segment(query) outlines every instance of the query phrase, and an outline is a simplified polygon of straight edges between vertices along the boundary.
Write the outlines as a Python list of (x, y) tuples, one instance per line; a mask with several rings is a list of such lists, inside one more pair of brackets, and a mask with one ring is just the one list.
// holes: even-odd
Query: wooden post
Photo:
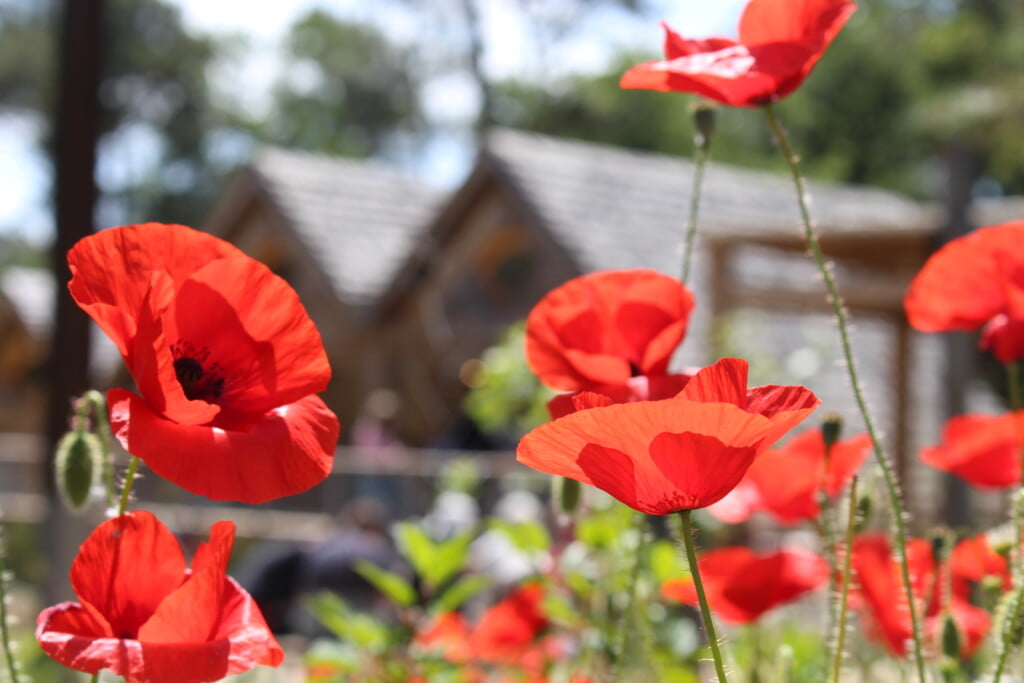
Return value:
[(55, 490), (52, 460), (56, 443), (67, 429), (71, 398), (88, 389), (89, 319), (78, 309), (67, 292), (66, 284), (70, 276), (65, 257), (67, 250), (79, 239), (93, 232), (97, 190), (94, 174), (99, 123), (98, 95), (101, 67), (102, 0), (64, 0), (60, 44), (57, 109), (55, 119), (55, 203), (56, 235), (52, 254), (54, 273), (57, 280), (54, 325), (50, 343), (48, 370), (49, 396), (46, 425), (45, 454), (41, 460), (46, 466), (45, 475), (51, 502), (45, 535), (52, 573), (47, 584), (50, 599), (69, 594), (67, 571), (87, 528), (85, 524), (64, 511)]

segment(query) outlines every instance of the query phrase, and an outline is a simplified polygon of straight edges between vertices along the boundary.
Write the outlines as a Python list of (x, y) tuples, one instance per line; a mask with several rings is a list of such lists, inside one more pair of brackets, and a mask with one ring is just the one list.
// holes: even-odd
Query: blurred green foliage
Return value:
[(547, 402), (554, 393), (542, 386), (530, 370), (525, 357), (525, 323), (519, 322), (509, 327), (498, 343), (488, 349), (482, 354), (479, 372), (473, 380), (473, 386), (465, 396), (463, 406), (466, 413), (482, 431), (490, 435), (501, 436), (513, 442), (530, 430), (548, 420)]
[[(1019, 38), (1024, 30), (1024, 3), (968, 0), (864, 0), (804, 85), (777, 107), (804, 159), (805, 172), (812, 177), (884, 186), (930, 198), (939, 193), (947, 146), (953, 141), (970, 145), (982, 160), (982, 171), (1008, 193), (1024, 193), (1024, 138), (1015, 133), (1024, 123), (1024, 48)], [(623, 55), (606, 74), (569, 76), (546, 89), (515, 79), (496, 86), (498, 122), (557, 135), (679, 155), (692, 155), (693, 126), (689, 112), (692, 95), (620, 90), (617, 79), (632, 64), (662, 57), (654, 44), (646, 55)], [(721, 109), (712, 150), (714, 160), (763, 168), (784, 168), (757, 110)]]

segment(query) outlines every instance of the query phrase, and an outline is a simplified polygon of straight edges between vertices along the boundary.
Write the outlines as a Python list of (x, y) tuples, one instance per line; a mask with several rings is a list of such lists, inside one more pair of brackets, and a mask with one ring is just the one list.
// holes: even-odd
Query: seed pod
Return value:
[(74, 430), (64, 435), (57, 446), (55, 461), (55, 470), (57, 487), (68, 509), (74, 512), (81, 512), (88, 503), (102, 464), (102, 447), (97, 435), (81, 430)]

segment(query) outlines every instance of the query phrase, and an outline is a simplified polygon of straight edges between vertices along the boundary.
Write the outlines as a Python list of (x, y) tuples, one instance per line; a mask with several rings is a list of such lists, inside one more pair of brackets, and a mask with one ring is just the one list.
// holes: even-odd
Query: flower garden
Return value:
[[(996, 528), (938, 529), (926, 537), (911, 537), (899, 479), (862, 392), (849, 315), (818, 240), (798, 158), (772, 105), (799, 88), (856, 8), (850, 0), (749, 0), (736, 39), (687, 39), (665, 26), (665, 60), (639, 64), (622, 75), (622, 88), (690, 92), (711, 101), (697, 109), (698, 141), (691, 210), (678, 236), (684, 249), (678, 277), (646, 269), (594, 272), (563, 283), (538, 301), (526, 320), (523, 354), (540, 383), (557, 392), (547, 405), (550, 419), (519, 440), (515, 458), (545, 481), (550, 512), (538, 519), (498, 520), (439, 533), (422, 519), (390, 527), (401, 567), (356, 561), (352, 569), (379, 597), (367, 610), (341, 592), (317, 594), (303, 604), (321, 635), (299, 647), (276, 635), (257, 601), (229, 573), (236, 528), (230, 519), (217, 522), (189, 552), (155, 514), (137, 506), (132, 490), (140, 468), (208, 500), (258, 504), (309, 490), (328, 477), (342, 426), (320, 397), (332, 375), (319, 333), (292, 287), (265, 266), (219, 238), (186, 227), (154, 223), (103, 229), (67, 252), (72, 298), (115, 344), (135, 386), (83, 396), (55, 459), (63, 503), (77, 510), (103, 497), (109, 517), (83, 538), (68, 579), (76, 599), (43, 608), (27, 643), (2, 611), (5, 675), (14, 683), (30, 679), (33, 648), (84, 679), (193, 683), (221, 680), (282, 681), (476, 682), (733, 681), (766, 683), (838, 681), (1015, 681), (1024, 676), (1024, 494), (1018, 493)], [(700, 182), (709, 157), (716, 105), (759, 110), (790, 170), (809, 255), (821, 272), (821, 294), (830, 304), (860, 419), (844, 423), (803, 386), (748, 386), (749, 362), (731, 357), (685, 372), (672, 365), (697, 302), (687, 285), (694, 237), (700, 230)], [(981, 228), (940, 248), (915, 277), (904, 299), (907, 321), (920, 332), (980, 331), (980, 346), (1000, 363), (1010, 389), (1004, 414), (954, 416), (919, 459), (980, 489), (1018, 489), (1024, 467), (1024, 384), (1018, 368), (1024, 352), (1024, 220)], [(473, 565), (473, 549), (485, 536), (499, 538), (508, 564), (523, 564), (503, 585)], [(753, 516), (766, 516), (801, 541), (766, 549), (736, 542)], [(115, 442), (131, 457), (124, 472), (116, 466)]]

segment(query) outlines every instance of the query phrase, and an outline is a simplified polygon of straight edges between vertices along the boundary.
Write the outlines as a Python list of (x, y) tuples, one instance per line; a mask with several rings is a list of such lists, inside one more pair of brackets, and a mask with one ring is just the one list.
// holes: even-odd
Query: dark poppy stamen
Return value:
[(209, 352), (205, 349), (196, 349), (192, 344), (185, 342), (180, 342), (172, 346), (172, 353), (175, 357), (174, 366), (176, 376), (184, 391), (187, 398), (191, 400), (203, 400), (209, 402), (215, 402), (223, 395), (225, 379), (220, 374), (221, 367), (217, 363), (207, 364)]

